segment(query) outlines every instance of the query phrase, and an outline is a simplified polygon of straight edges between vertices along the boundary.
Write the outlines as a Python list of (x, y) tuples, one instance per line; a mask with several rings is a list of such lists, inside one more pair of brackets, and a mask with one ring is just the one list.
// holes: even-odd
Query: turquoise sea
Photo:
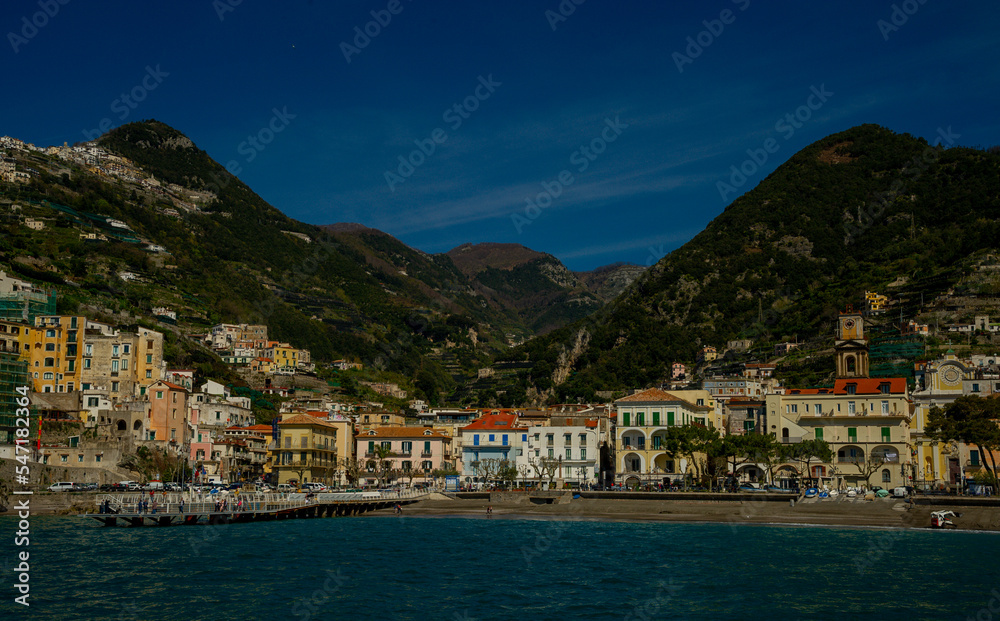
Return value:
[(1000, 536), (980, 533), (727, 525), (406, 517), (362, 517), (216, 526), (156, 528), (103, 528), (96, 522), (80, 518), (36, 517), (31, 520), (30, 610), (14, 604), (16, 520), (0, 518), (0, 561), (5, 567), (0, 619), (218, 620), (227, 619), (428, 619), (455, 621), (478, 619), (944, 619), (1000, 619)]

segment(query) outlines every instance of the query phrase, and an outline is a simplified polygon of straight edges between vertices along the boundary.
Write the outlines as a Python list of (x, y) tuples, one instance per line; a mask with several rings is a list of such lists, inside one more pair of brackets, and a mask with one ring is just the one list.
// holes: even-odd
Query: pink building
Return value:
[[(451, 452), (451, 438), (440, 431), (422, 427), (377, 427), (356, 435), (356, 452), (359, 460), (364, 463), (375, 457), (375, 452), (378, 447), (387, 447), (393, 452), (389, 460), (394, 468), (406, 473), (416, 470), (414, 477), (428, 480), (434, 470), (454, 468)], [(361, 473), (370, 479), (374, 483), (373, 473)]]
[(150, 406), (148, 430), (148, 440), (166, 442), (173, 448), (179, 450), (190, 441), (188, 430), (188, 391), (183, 387), (163, 380), (159, 380), (150, 385), (147, 393), (150, 400)]

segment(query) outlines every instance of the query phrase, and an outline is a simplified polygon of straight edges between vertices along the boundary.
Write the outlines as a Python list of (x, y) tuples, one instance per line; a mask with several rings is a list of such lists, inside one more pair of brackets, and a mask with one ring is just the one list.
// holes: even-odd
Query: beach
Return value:
[[(906, 502), (902, 499), (887, 498), (868, 501), (858, 498), (815, 499), (770, 501), (744, 496), (737, 500), (719, 500), (689, 499), (680, 494), (664, 499), (590, 498), (565, 495), (542, 504), (528, 495), (498, 494), (490, 498), (451, 498), (437, 493), (434, 497), (402, 507), (404, 516), (433, 517), (455, 517), (493, 519), (532, 519), (655, 522), (804, 525), (850, 527), (901, 528), (930, 528), (930, 512), (941, 509), (949, 509), (962, 515), (953, 519), (960, 530), (1000, 531), (1000, 507), (958, 505), (946, 507)], [(394, 516), (393, 508), (367, 513), (364, 517)]]

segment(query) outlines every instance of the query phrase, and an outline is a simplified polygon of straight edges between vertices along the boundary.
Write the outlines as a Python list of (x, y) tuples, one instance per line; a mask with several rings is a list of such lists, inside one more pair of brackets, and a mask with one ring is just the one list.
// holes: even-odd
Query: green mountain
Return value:
[[(522, 338), (581, 317), (579, 304), (569, 296), (522, 300), (516, 307), (488, 301), (478, 281), (470, 280), (447, 255), (427, 255), (384, 233), (358, 225), (314, 226), (293, 220), (270, 205), (177, 130), (155, 120), (126, 124), (101, 137), (96, 144), (113, 157), (93, 160), (86, 150), (91, 143), (41, 152), (9, 150), (19, 168), (37, 171), (30, 184), (0, 184), (0, 210), (6, 208), (0, 250), (0, 269), (54, 285), (60, 293), (60, 312), (80, 312), (115, 323), (152, 320), (153, 307), (168, 307), (180, 314), (171, 363), (206, 362), (210, 360), (186, 336), (220, 322), (267, 323), (270, 336), (311, 350), (315, 362), (350, 357), (417, 381), (433, 392), (448, 389), (505, 350), (512, 335)], [(19, 225), (26, 216), (44, 223), (44, 231)], [(552, 270), (569, 271), (550, 256)]]
[(858, 309), (867, 290), (888, 294), (895, 304), (885, 321), (892, 330), (900, 317), (926, 319), (948, 308), (947, 300), (961, 293), (986, 298), (1000, 292), (1000, 279), (992, 275), (972, 281), (979, 265), (996, 263), (993, 254), (1000, 243), (1000, 158), (995, 149), (941, 148), (922, 139), (866, 124), (828, 137), (801, 150), (754, 188), (728, 206), (705, 230), (644, 273), (627, 291), (594, 316), (529, 342), (505, 358), (535, 361), (535, 371), (527, 375), (538, 385), (557, 384), (557, 399), (593, 399), (595, 391), (611, 391), (657, 383), (667, 376), (673, 361), (693, 363), (701, 346), (724, 348), (729, 339), (751, 338), (765, 357), (774, 343), (794, 339), (831, 345), (835, 315), (851, 303)]
[(475, 289), (491, 306), (514, 316), (528, 328), (528, 334), (543, 334), (591, 314), (602, 307), (624, 289), (642, 270), (621, 270), (619, 265), (584, 273), (570, 272), (560, 261), (551, 255), (534, 251), (518, 244), (482, 243), (478, 244), (464, 244), (449, 251), (447, 255), (464, 275), (471, 280)]

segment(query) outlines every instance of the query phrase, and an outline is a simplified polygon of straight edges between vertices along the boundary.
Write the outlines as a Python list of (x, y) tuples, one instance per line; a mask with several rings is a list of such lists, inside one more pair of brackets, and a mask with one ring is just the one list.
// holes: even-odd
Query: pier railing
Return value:
[(108, 507), (112, 513), (125, 514), (171, 514), (242, 513), (294, 509), (314, 504), (326, 504), (388, 502), (395, 500), (412, 500), (427, 494), (427, 490), (404, 489), (406, 490), (348, 492), (290, 493), (266, 493), (254, 492), (234, 494), (212, 494), (187, 492), (145, 493), (140, 492), (117, 494), (105, 494), (97, 496), (97, 503), (100, 508)]

